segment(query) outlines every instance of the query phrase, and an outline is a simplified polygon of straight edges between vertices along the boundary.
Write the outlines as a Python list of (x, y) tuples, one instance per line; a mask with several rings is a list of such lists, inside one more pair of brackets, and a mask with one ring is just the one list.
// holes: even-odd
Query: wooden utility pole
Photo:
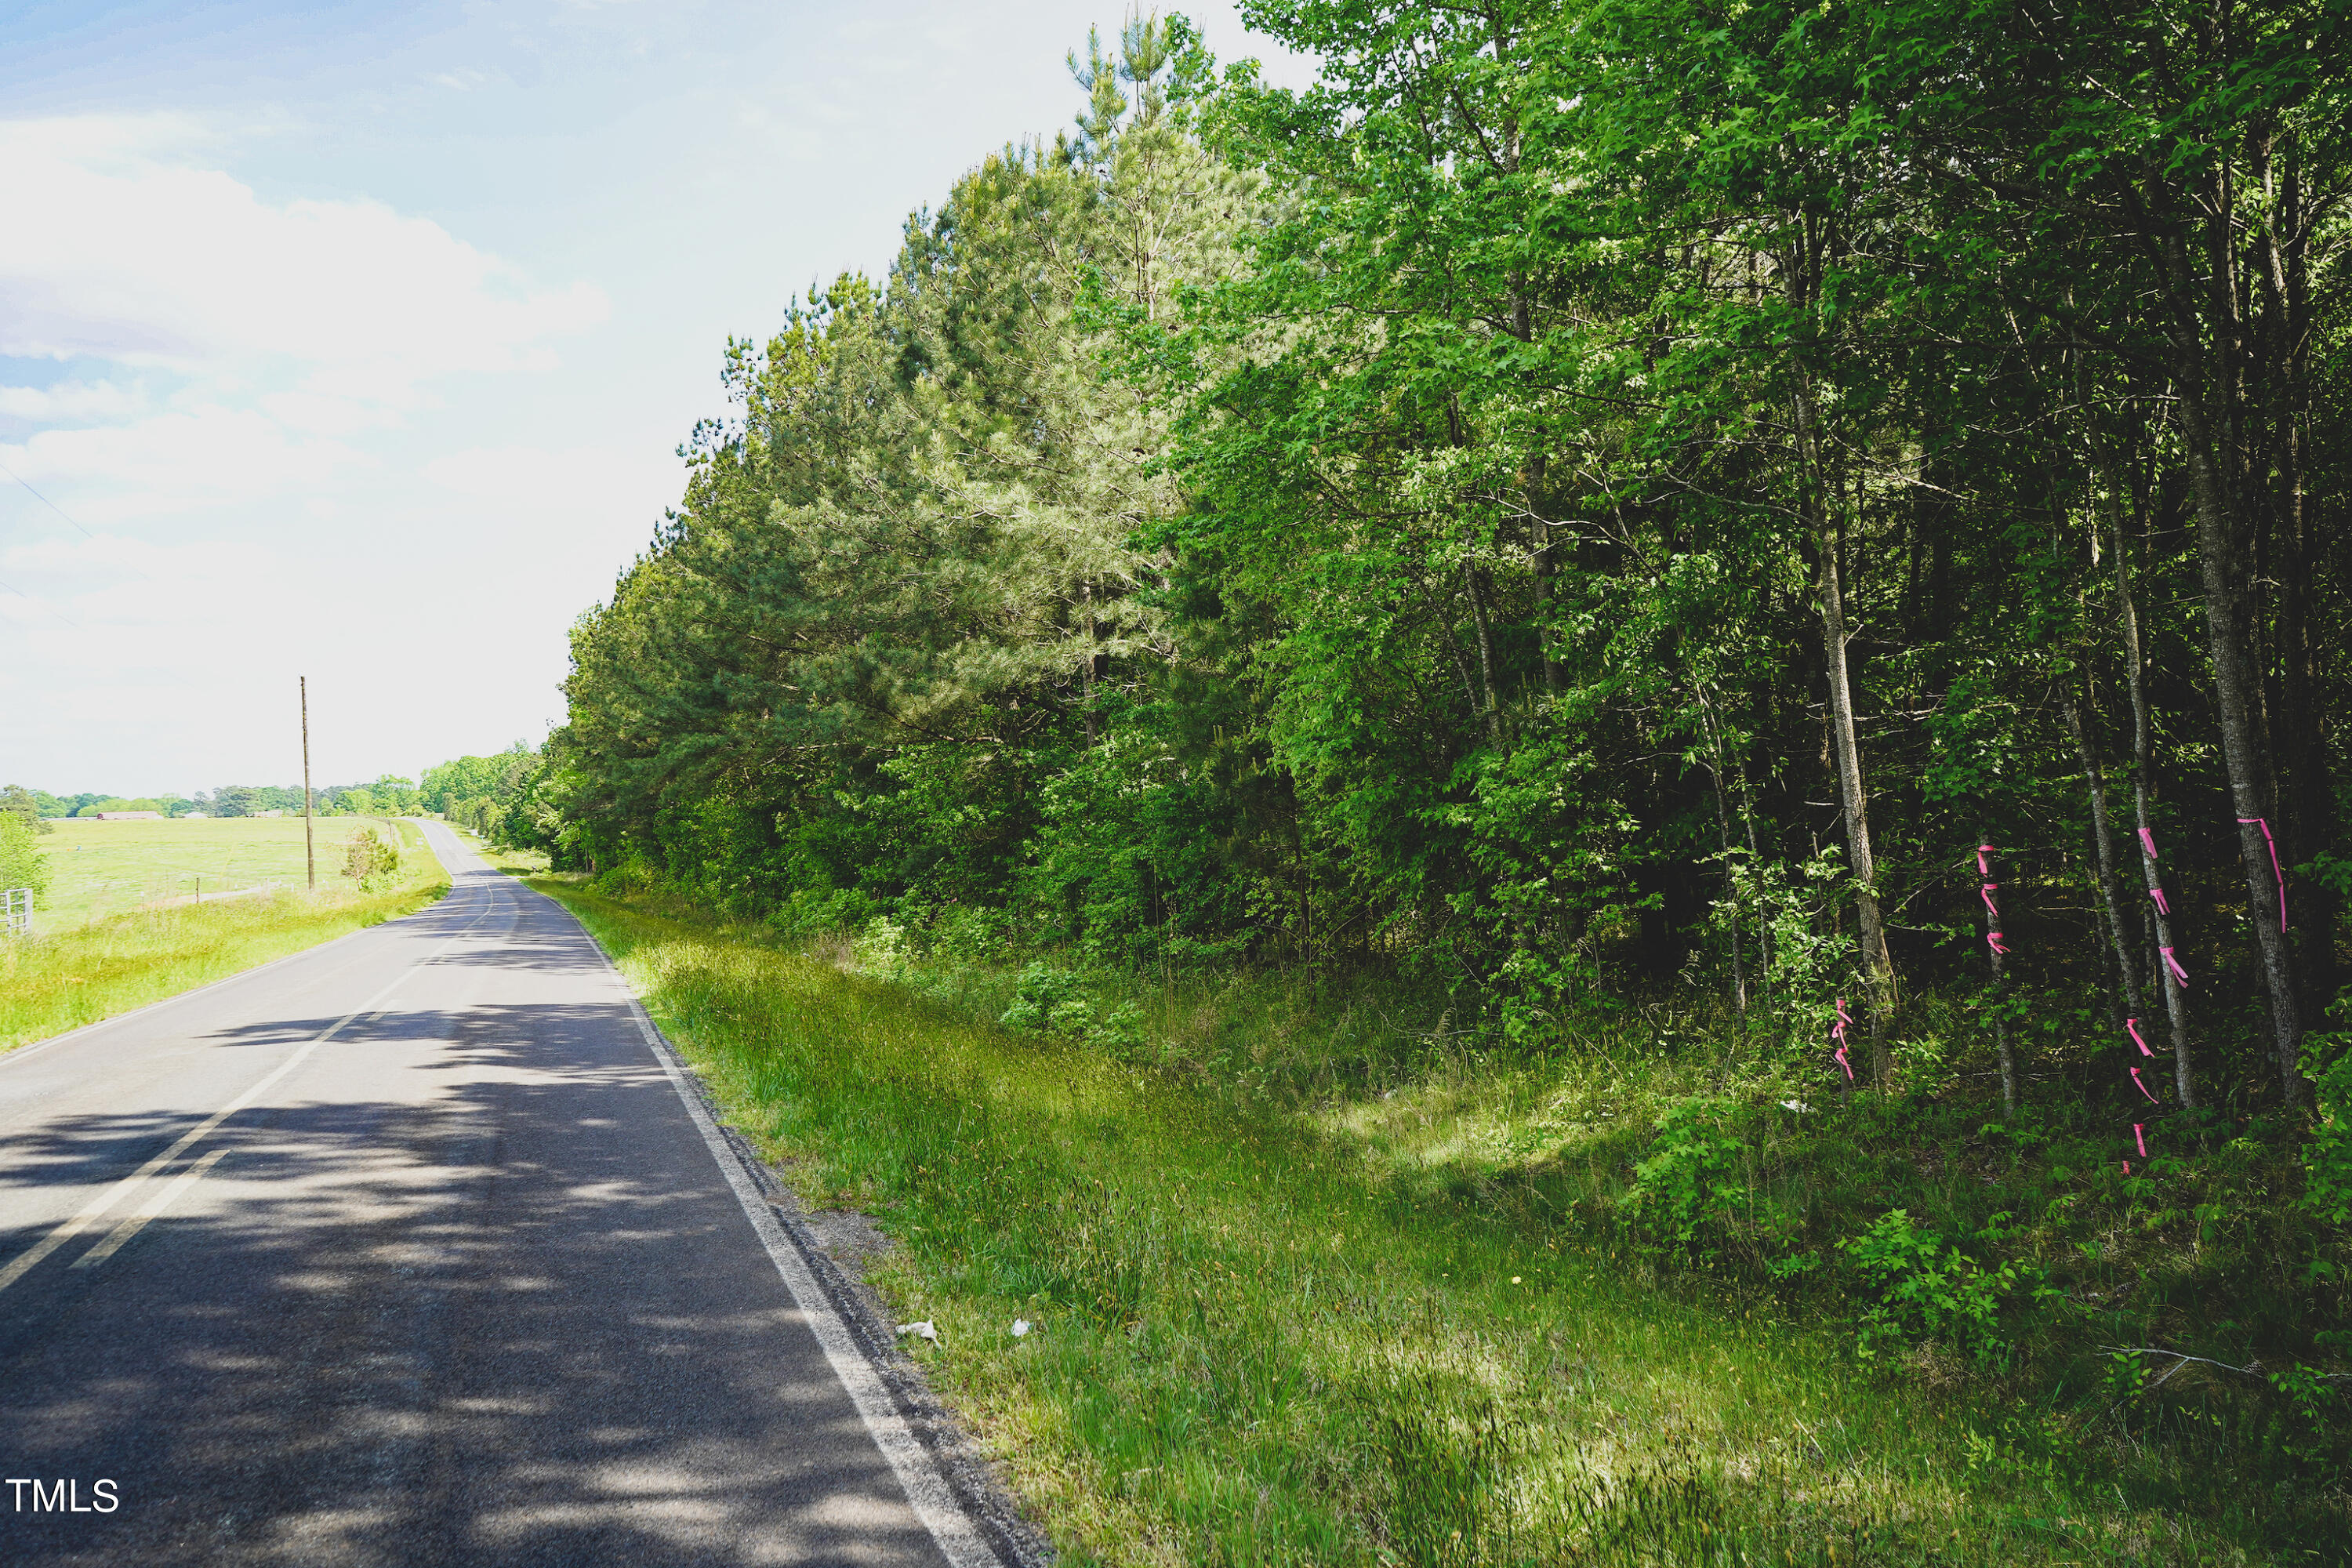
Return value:
[(304, 813), (306, 859), (309, 890), (316, 892), (316, 872), (312, 819), (312, 797), (308, 742), (307, 710), (307, 676), (297, 678), (300, 700), (302, 759), (305, 799)]

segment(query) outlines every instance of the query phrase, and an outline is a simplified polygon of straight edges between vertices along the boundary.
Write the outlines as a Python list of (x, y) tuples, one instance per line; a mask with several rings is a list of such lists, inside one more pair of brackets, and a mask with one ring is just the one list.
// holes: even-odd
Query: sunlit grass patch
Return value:
[[(35, 929), (51, 934), (148, 905), (215, 897), (255, 888), (304, 888), (309, 880), (303, 822), (298, 814), (287, 816), (127, 821), (61, 820), (36, 841), (50, 871), (50, 886), (35, 908)], [(385, 830), (382, 818), (319, 816), (313, 823), (318, 879), (323, 889), (336, 888), (349, 841), (365, 829)]]

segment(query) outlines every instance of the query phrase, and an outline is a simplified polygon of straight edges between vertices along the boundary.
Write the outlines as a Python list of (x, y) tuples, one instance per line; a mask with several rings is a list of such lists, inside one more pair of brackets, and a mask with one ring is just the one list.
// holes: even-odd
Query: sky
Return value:
[[(18, 3), (0, 14), (0, 784), (137, 795), (299, 780), (297, 677), (308, 678), (313, 782), (347, 784), (539, 739), (562, 718), (567, 627), (606, 595), (683, 487), (677, 448), (698, 419), (724, 412), (717, 374), (726, 338), (772, 334), (792, 300), (845, 269), (884, 270), (906, 220), (995, 146), (1066, 126), (1081, 104), (1063, 61), (1093, 23), (1115, 32), (1122, 10), (1098, 0), (1004, 4), (520, 0), (499, 4)], [(1186, 5), (1221, 60), (1258, 56), (1276, 82), (1304, 83), (1312, 65), (1245, 31), (1228, 4)]]

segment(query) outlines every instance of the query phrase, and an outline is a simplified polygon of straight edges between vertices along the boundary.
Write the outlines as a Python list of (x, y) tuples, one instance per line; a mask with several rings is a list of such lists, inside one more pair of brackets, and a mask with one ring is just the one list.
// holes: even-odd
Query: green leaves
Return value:
[[(1915, 1225), (1906, 1210), (1889, 1210), (1864, 1234), (1839, 1243), (1839, 1249), (1879, 1296), (1865, 1315), (1857, 1349), (1866, 1361), (1879, 1355), (1885, 1346), (1920, 1339), (1938, 1339), (1983, 1363), (1998, 1365), (2007, 1358), (2010, 1342), (2000, 1321), (2003, 1303), (2021, 1292), (2037, 1292), (2041, 1277), (2031, 1266), (2012, 1258), (1988, 1268), (1933, 1231)], [(2006, 1215), (1997, 1215), (1983, 1239), (1995, 1240)]]

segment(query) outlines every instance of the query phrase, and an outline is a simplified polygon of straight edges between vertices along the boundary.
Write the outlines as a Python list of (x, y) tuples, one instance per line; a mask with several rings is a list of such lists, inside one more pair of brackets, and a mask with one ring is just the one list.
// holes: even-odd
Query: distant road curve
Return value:
[(790, 1563), (997, 1565), (1014, 1551), (963, 1506), (616, 973), (562, 908), (489, 868), (438, 823), (425, 825), (454, 885), (431, 909), (0, 1060), (0, 1560), (11, 1564)]

